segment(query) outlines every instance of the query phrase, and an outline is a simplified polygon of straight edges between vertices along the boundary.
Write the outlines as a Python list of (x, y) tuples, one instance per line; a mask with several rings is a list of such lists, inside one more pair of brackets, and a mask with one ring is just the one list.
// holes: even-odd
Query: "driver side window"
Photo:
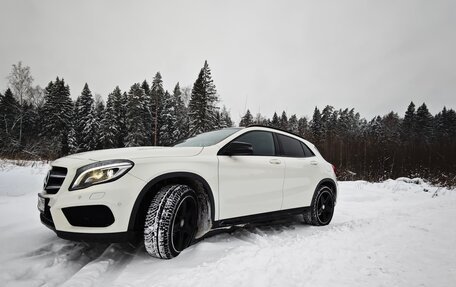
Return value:
[(275, 148), (273, 136), (271, 132), (263, 131), (251, 131), (253, 132), (248, 132), (242, 135), (234, 140), (240, 142), (245, 142), (251, 144), (253, 148), (253, 155), (258, 156), (275, 156)]

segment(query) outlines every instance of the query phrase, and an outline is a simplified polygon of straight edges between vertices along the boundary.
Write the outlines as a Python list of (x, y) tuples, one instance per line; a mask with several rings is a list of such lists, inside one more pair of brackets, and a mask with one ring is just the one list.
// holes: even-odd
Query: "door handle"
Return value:
[(278, 159), (271, 159), (269, 162), (272, 164), (279, 164), (282, 162)]
[(318, 162), (316, 161), (311, 161), (310, 164), (313, 165), (318, 165)]

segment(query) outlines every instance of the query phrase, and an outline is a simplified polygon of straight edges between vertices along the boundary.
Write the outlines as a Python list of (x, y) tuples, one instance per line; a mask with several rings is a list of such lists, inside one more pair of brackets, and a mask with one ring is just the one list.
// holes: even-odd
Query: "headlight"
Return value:
[(118, 179), (128, 172), (134, 165), (133, 161), (125, 160), (108, 160), (94, 163), (82, 167), (77, 170), (75, 177), (70, 187), (70, 190), (76, 190), (86, 188), (90, 186), (102, 183), (110, 182)]

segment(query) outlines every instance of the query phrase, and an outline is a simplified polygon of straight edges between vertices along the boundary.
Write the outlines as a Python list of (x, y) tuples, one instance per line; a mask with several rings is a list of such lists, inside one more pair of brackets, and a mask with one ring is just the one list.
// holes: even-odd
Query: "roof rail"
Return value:
[(300, 138), (306, 140), (306, 139), (299, 135), (290, 131), (285, 130), (278, 128), (264, 125), (255, 124), (247, 126), (247, 128), (252, 127), (260, 127), (267, 128), (280, 131), (287, 133), (288, 133), (295, 136)]

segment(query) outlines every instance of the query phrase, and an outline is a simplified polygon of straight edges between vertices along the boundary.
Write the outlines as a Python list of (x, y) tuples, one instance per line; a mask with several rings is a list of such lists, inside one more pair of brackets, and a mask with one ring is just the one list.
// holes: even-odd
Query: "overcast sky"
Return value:
[(105, 98), (118, 84), (122, 90), (128, 90), (133, 83), (152, 79), (158, 70), (162, 73), (165, 89), (172, 90), (178, 80), (182, 86), (192, 86), (204, 62), (207, 58), (222, 103), (231, 111), (232, 118), (237, 122), (247, 107), (254, 113), (260, 112), (269, 117), (274, 111), (311, 116), (315, 106), (322, 108), (329, 103), (337, 108), (353, 107), (365, 118), (395, 110), (402, 115), (410, 101), (420, 104), (425, 101), (433, 114), (445, 106), (456, 108), (456, 1), (365, 1), (301, 1), (226, 1), (209, 0), (205, 1), (44, 1), (0, 0), (0, 91), (5, 91), (12, 64), (21, 61), (30, 67), (36, 84), (43, 87), (57, 76), (63, 77), (70, 86), (72, 97), (76, 99), (86, 81), (94, 94), (99, 93)]

